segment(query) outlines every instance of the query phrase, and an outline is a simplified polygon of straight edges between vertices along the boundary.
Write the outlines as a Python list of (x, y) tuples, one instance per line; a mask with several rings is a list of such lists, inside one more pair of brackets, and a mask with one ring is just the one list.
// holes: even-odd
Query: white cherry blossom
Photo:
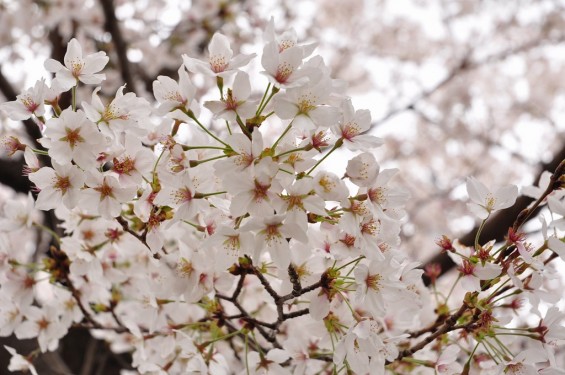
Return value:
[(466, 184), (467, 190), (471, 201), (468, 205), (469, 210), (478, 217), (483, 220), (487, 218), (492, 212), (512, 206), (517, 198), (518, 192), (518, 188), (514, 185), (508, 185), (501, 187), (494, 191), (489, 191), (488, 188), (474, 177), (469, 177)]
[(105, 52), (97, 52), (83, 57), (83, 53), (82, 48), (77, 39), (74, 38), (69, 41), (64, 59), (64, 66), (58, 61), (51, 59), (46, 60), (45, 65), (46, 70), (56, 74), (56, 78), (59, 84), (65, 91), (76, 85), (80, 81), (86, 84), (100, 84), (105, 78), (105, 74), (99, 73), (106, 65), (110, 59)]
[(220, 33), (215, 33), (212, 38), (208, 47), (209, 54), (208, 63), (191, 57), (187, 55), (182, 55), (183, 61), (188, 71), (201, 73), (209, 75), (215, 75), (221, 77), (225, 76), (246, 65), (255, 57), (255, 54), (247, 55), (239, 54), (234, 57), (229, 40), (226, 36)]

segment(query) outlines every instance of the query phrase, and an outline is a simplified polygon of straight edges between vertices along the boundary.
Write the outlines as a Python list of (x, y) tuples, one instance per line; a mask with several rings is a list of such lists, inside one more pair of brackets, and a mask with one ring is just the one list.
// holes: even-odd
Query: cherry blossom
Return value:
[(17, 121), (29, 119), (31, 116), (35, 116), (39, 117), (44, 115), (45, 111), (44, 103), (46, 94), (46, 85), (44, 80), (40, 80), (35, 83), (34, 87), (26, 90), (15, 98), (18, 98), (16, 100), (0, 104), (0, 109), (4, 110), (10, 119)]
[(309, 71), (300, 68), (303, 58), (303, 51), (298, 47), (291, 47), (280, 52), (276, 42), (269, 42), (264, 48), (261, 62), (265, 71), (263, 72), (267, 77), (271, 83), (277, 87), (288, 89), (289, 88), (298, 87), (305, 84), (309, 81)]
[(461, 274), (461, 278), (462, 286), (468, 291), (481, 291), (480, 280), (490, 280), (500, 275), (502, 268), (498, 265), (487, 261), (475, 260), (477, 255), (472, 248), (463, 246), (456, 242), (454, 246), (458, 254), (448, 253), (452, 260), (459, 266), (459, 270)]
[(5, 345), (4, 348), (10, 353), (11, 357), (10, 362), (8, 368), (9, 371), (22, 371), (26, 372), (29, 371), (33, 375), (38, 375), (37, 371), (30, 360), (23, 356), (17, 353), (15, 349), (11, 347)]
[(357, 302), (365, 305), (374, 318), (377, 318), (384, 315), (386, 310), (385, 302), (387, 298), (401, 298), (404, 289), (402, 284), (399, 282), (398, 273), (390, 263), (390, 258), (383, 261), (371, 261), (369, 265), (361, 264), (354, 271), (357, 288), (355, 296)]
[(184, 64), (189, 72), (195, 72), (222, 77), (248, 64), (251, 59), (255, 57), (255, 54), (247, 55), (240, 54), (234, 57), (229, 40), (225, 35), (219, 33), (215, 33), (212, 38), (208, 47), (209, 54), (208, 63), (199, 60), (186, 55), (182, 55)]
[(130, 200), (135, 194), (135, 187), (122, 187), (116, 177), (112, 175), (95, 172), (91, 172), (86, 178), (85, 184), (89, 187), (83, 193), (79, 205), (84, 208), (87, 213), (95, 215), (101, 215), (102, 217), (110, 219), (119, 215), (122, 208), (122, 204)]
[(41, 140), (42, 145), (49, 149), (49, 154), (54, 161), (62, 165), (69, 163), (72, 159), (80, 168), (89, 169), (95, 167), (97, 161), (98, 153), (102, 151), (104, 147), (105, 139), (100, 133), (95, 124), (88, 120), (83, 111), (79, 110), (75, 112), (69, 109), (65, 109), (58, 118), (51, 119), (47, 122), (44, 136)]
[[(552, 215), (558, 216), (549, 227), (542, 221), (541, 236), (524, 235), (518, 221), (508, 232), (507, 241), (495, 242), (481, 224), (472, 247), (462, 245), (453, 235), (441, 237), (438, 252), (448, 252), (459, 268), (453, 279), (438, 279), (439, 265), (424, 267), (433, 284), (425, 287), (422, 267), (405, 252), (403, 239), (421, 238), (420, 229), (401, 225), (413, 219), (404, 209), (413, 202), (399, 185), (411, 185), (406, 177), (393, 182), (397, 169), (380, 169), (392, 161), (373, 151), (385, 141), (372, 134), (382, 134), (367, 109), (355, 109), (341, 81), (335, 81), (321, 56), (311, 56), (316, 44), (301, 44), (294, 29), (276, 36), (273, 20), (267, 26), (261, 59), (268, 81), (241, 70), (254, 55), (234, 55), (229, 39), (209, 24), (208, 61), (184, 54), (177, 81), (163, 74), (179, 64), (162, 45), (155, 48), (168, 57), (166, 69), (147, 57), (156, 56), (154, 50), (128, 35), (128, 52), (143, 52), (133, 71), (137, 77), (126, 86), (118, 83), (113, 64), (101, 73), (109, 58), (102, 52), (84, 57), (76, 38), (70, 41), (63, 65), (50, 60), (45, 65), (57, 75), (49, 88), (41, 80), (5, 108), (12, 117), (34, 116), (46, 126), (37, 149), (10, 137), (12, 155), (24, 150), (30, 180), (37, 186), (37, 198), (0, 199), (0, 335), (34, 339), (40, 348), (25, 357), (13, 351), (11, 368), (34, 371), (30, 361), (40, 352), (53, 351), (69, 330), (82, 329), (117, 353), (128, 353), (136, 374), (232, 373), (371, 373), (559, 373), (561, 343), (565, 338), (564, 314), (556, 307), (563, 285), (554, 264), (565, 258), (563, 239), (560, 166), (531, 191), (536, 207), (545, 205), (544, 193), (553, 189), (547, 201)], [(513, 205), (518, 189), (510, 184), (492, 192), (474, 178), (467, 179), (471, 211), (484, 220), (495, 211)], [(228, 13), (234, 5), (210, 2), (202, 14)], [(37, 252), (31, 242), (48, 242), (47, 252)], [(186, 38), (182, 51), (203, 41)], [(53, 210), (44, 222), (35, 210)], [(102, 86), (76, 88), (79, 81)], [(536, 314), (540, 319), (524, 319), (522, 313)], [(216, 77), (216, 87), (210, 87), (209, 77)], [(91, 99), (76, 106), (78, 97)], [(29, 96), (29, 108), (19, 99)], [(200, 111), (202, 102), (212, 113)], [(333, 163), (330, 154), (344, 163)]]
[(30, 180), (35, 184), (40, 191), (35, 206), (37, 209), (44, 210), (52, 209), (57, 207), (62, 203), (68, 208), (72, 208), (76, 206), (80, 197), (80, 190), (83, 186), (85, 175), (79, 168), (73, 165), (61, 165), (53, 162), (53, 168), (44, 167), (29, 175)]
[(343, 118), (339, 123), (331, 128), (332, 132), (342, 140), (344, 145), (349, 149), (366, 151), (384, 144), (381, 139), (369, 134), (364, 134), (371, 128), (371, 116), (369, 110), (355, 110), (350, 100), (346, 100), (343, 104)]
[(332, 88), (329, 77), (324, 77), (319, 82), (314, 85), (307, 85), (302, 87), (287, 89), (284, 94), (276, 96), (274, 100), (274, 109), (276, 114), (283, 119), (293, 119), (293, 125), (299, 129), (307, 131), (311, 131), (317, 128), (318, 126), (328, 128), (334, 125), (339, 117), (339, 110), (333, 106), (323, 105), (328, 103)]
[(214, 113), (215, 117), (224, 119), (230, 121), (235, 121), (238, 115), (243, 120), (253, 117), (255, 113), (256, 105), (248, 100), (251, 93), (251, 88), (248, 74), (244, 72), (239, 71), (236, 75), (234, 80), (233, 87), (227, 90), (227, 94), (219, 101), (209, 101), (204, 104), (204, 106)]
[(512, 206), (517, 198), (518, 192), (518, 188), (513, 185), (504, 186), (492, 192), (488, 190), (488, 188), (474, 177), (468, 177), (466, 185), (471, 203), (468, 204), (468, 208), (478, 217), (483, 220), (487, 218), (492, 212)]
[(156, 113), (162, 115), (170, 112), (170, 117), (184, 121), (190, 120), (185, 111), (192, 111), (196, 117), (199, 113), (199, 108), (194, 100), (196, 90), (183, 66), (178, 71), (179, 79), (178, 83), (169, 77), (165, 76), (159, 76), (153, 83), (153, 90), (155, 97), (160, 104)]
[(92, 94), (91, 104), (82, 101), (82, 105), (87, 116), (90, 120), (96, 123), (103, 134), (109, 137), (115, 137), (124, 132), (130, 134), (134, 133), (140, 136), (146, 134), (141, 125), (144, 121), (151, 111), (149, 104), (144, 98), (139, 98), (133, 93), (123, 93), (125, 86), (121, 86), (118, 90), (114, 99), (106, 105), (103, 104), (98, 95), (100, 88), (95, 89)]
[(100, 84), (105, 78), (105, 74), (99, 73), (104, 67), (108, 63), (109, 59), (105, 52), (97, 52), (83, 57), (83, 53), (82, 48), (77, 39), (74, 38), (69, 41), (64, 59), (64, 66), (58, 61), (51, 59), (46, 60), (45, 65), (46, 70), (56, 74), (56, 79), (63, 90), (67, 90), (77, 85), (79, 81), (88, 84)]
[(41, 351), (44, 352), (48, 350), (52, 351), (58, 347), (58, 340), (66, 334), (66, 330), (61, 324), (57, 316), (57, 310), (50, 307), (39, 308), (31, 305), (25, 314), (25, 321), (15, 330), (15, 334), (19, 339), (23, 339), (36, 337), (40, 346)]

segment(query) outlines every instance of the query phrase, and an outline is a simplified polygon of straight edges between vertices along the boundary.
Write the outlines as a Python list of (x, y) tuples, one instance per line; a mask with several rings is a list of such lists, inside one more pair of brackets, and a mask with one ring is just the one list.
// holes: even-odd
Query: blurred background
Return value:
[[(523, 0), (507, 1), (485, 0), (244, 0), (240, 1), (90, 0), (0, 0), (0, 101), (11, 100), (42, 77), (50, 79), (42, 64), (48, 57), (62, 61), (68, 40), (76, 36), (87, 53), (103, 49), (110, 57), (102, 93), (112, 97), (118, 87), (127, 82), (127, 89), (153, 101), (152, 83), (158, 75), (176, 76), (184, 53), (194, 57), (206, 56), (208, 42), (216, 30), (228, 35), (235, 51), (261, 53), (262, 33), (270, 17), (274, 17), (277, 33), (293, 28), (302, 42), (318, 42), (317, 53), (323, 56), (336, 78), (345, 81), (356, 108), (369, 108), (373, 119), (372, 134), (385, 138), (385, 145), (375, 152), (382, 168), (400, 168), (396, 183), (411, 194), (402, 235), (402, 249), (424, 264), (439, 261), (447, 271), (450, 262), (438, 254), (437, 240), (442, 234), (465, 241), (473, 240), (476, 221), (466, 210), (465, 178), (473, 175), (490, 187), (504, 184), (533, 185), (543, 170), (552, 170), (565, 156), (565, 0)], [(77, 332), (65, 339), (60, 351), (44, 357), (45, 374), (117, 374), (126, 363), (85, 332)], [(7, 199), (23, 199), (31, 187), (21, 173), (24, 161), (0, 151), (0, 208)], [(485, 237), (502, 239), (515, 217), (532, 200), (522, 197), (514, 208), (493, 217), (485, 229)], [(31, 142), (40, 137), (39, 127), (31, 120), (20, 123), (10, 121), (0, 111), (0, 136), (15, 135)], [(38, 232), (25, 235), (1, 234), (0, 246), (19, 246), (30, 251), (44, 251), (47, 245)], [(344, 169), (347, 155), (339, 154), (330, 160), (329, 168)], [(198, 81), (200, 97), (206, 97), (209, 87)], [(46, 223), (56, 229), (56, 218), (45, 217)], [(525, 229), (535, 232), (540, 226), (531, 222)], [(267, 79), (255, 87), (259, 96)], [(2, 338), (11, 346), (26, 345)], [(7, 353), (0, 349), (3, 362)]]

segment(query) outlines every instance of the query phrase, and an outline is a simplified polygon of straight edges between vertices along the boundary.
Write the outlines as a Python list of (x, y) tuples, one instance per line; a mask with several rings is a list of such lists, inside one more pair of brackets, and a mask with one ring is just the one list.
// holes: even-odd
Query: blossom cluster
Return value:
[[(277, 35), (272, 21), (266, 31), (261, 63), (267, 84), (262, 97), (255, 97), (252, 84), (260, 82), (244, 70), (256, 56), (233, 53), (228, 38), (217, 32), (210, 41), (207, 61), (184, 55), (177, 79), (160, 75), (153, 83), (154, 99), (141, 97), (122, 86), (110, 100), (104, 100), (95, 86), (89, 99), (77, 104), (78, 86), (103, 84), (108, 57), (102, 52), (86, 55), (77, 39), (70, 40), (63, 63), (48, 59), (44, 67), (56, 76), (48, 85), (43, 79), (12, 101), (1, 106), (12, 120), (35, 119), (42, 128), (41, 151), (11, 138), (12, 153), (24, 152), (30, 179), (38, 190), (35, 198), (5, 203), (0, 230), (16, 232), (36, 226), (50, 232), (55, 242), (39, 262), (12, 246), (0, 247), (0, 334), (37, 339), (40, 353), (55, 350), (70, 328), (88, 328), (93, 336), (107, 341), (114, 352), (130, 352), (134, 369), (143, 374), (230, 373), (408, 373), (529, 373), (559, 374), (553, 346), (565, 337), (564, 314), (554, 306), (542, 314), (539, 300), (556, 296), (542, 287), (551, 274), (549, 261), (558, 256), (565, 258), (565, 246), (555, 232), (536, 252), (516, 226), (498, 249), (493, 242), (466, 247), (445, 237), (439, 244), (459, 265), (459, 279), (467, 294), (455, 307), (447, 295), (424, 286), (421, 269), (400, 251), (400, 230), (408, 195), (390, 183), (398, 170), (381, 169), (372, 151), (384, 142), (371, 134), (371, 112), (354, 108), (351, 99), (343, 95), (343, 83), (332, 79), (322, 57), (314, 55), (315, 44), (300, 44), (292, 30)], [(493, 193), (472, 177), (467, 183), (473, 212), (484, 222), (494, 211), (513, 205), (518, 189), (509, 185)], [(507, 301), (519, 293), (527, 297), (540, 318), (538, 327), (512, 327), (509, 319), (516, 306)], [(562, 172), (555, 172), (537, 200), (539, 206), (547, 196), (553, 213), (565, 213), (558, 184)], [(218, 87), (217, 98), (200, 104), (193, 78), (197, 77)], [(355, 153), (341, 173), (330, 172), (329, 156), (343, 148)], [(38, 220), (34, 210), (53, 210), (61, 221), (62, 235)], [(32, 368), (33, 353), (25, 357), (8, 348), (13, 357), (11, 369)], [(510, 333), (532, 352), (527, 357), (501, 335)], [(64, 95), (71, 95), (71, 105), (61, 109)]]

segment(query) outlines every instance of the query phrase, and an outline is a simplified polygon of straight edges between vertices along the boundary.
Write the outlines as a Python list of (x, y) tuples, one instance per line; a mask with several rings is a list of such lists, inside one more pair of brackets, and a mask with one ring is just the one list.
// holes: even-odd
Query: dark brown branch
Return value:
[(114, 45), (119, 65), (121, 77), (126, 84), (126, 90), (136, 92), (135, 82), (132, 74), (133, 70), (127, 55), (128, 46), (124, 39), (117, 19), (115, 14), (114, 1), (112, 0), (99, 0), (102, 7), (106, 21), (104, 25), (106, 31), (110, 33), (112, 37), (112, 41)]
[(153, 253), (150, 247), (147, 243), (145, 236), (137, 233), (130, 228), (128, 223), (125, 219), (120, 216), (116, 217), (116, 219), (122, 227), (124, 231), (130, 234), (136, 238), (151, 252), (152, 256), (156, 259), (160, 259), (162, 257), (157, 253)]
[[(493, 239), (497, 241), (503, 240), (509, 228), (513, 226), (518, 215), (532, 203), (535, 199), (524, 196), (520, 196), (512, 207), (497, 212), (485, 225), (479, 238), (479, 243), (484, 243)], [(543, 172), (547, 170), (554, 171), (565, 158), (565, 147), (563, 147), (554, 157), (549, 163), (543, 163), (535, 180), (534, 184), (538, 185)], [(445, 274), (456, 265), (447, 254), (438, 254), (424, 264), (438, 263), (441, 267), (441, 275)], [(461, 243), (467, 246), (472, 246), (478, 231), (478, 226), (459, 239)], [(424, 284), (429, 285), (430, 280), (424, 274)], [(534, 217), (539, 208), (533, 212)]]
[[(396, 360), (399, 360), (405, 357), (409, 357), (429, 344), (442, 335), (451, 331), (463, 328), (462, 326), (456, 326), (457, 321), (467, 310), (467, 305), (463, 304), (459, 309), (459, 310), (446, 319), (444, 325), (436, 331), (429, 336), (428, 336), (417, 344), (408, 349), (404, 350), (400, 352)], [(387, 361), (387, 365), (392, 362)]]

